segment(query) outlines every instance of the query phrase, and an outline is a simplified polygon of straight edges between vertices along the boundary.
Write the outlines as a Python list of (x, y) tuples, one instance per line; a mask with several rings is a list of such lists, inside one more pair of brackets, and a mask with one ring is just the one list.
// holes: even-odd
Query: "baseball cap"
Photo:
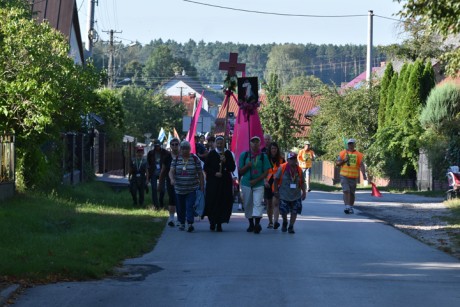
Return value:
[(305, 145), (310, 145), (310, 142), (309, 141), (305, 141), (304, 144)]
[(250, 140), (251, 142), (255, 140), (259, 141), (260, 143), (260, 137), (256, 136), (253, 136)]
[(347, 143), (356, 143), (356, 140), (354, 138), (350, 138)]
[(287, 155), (287, 159), (292, 159), (297, 158), (297, 154), (294, 152), (289, 152)]

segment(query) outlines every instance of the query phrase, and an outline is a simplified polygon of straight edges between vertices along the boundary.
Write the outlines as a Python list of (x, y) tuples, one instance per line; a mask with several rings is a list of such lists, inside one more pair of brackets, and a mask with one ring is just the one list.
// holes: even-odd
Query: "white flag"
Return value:
[(166, 135), (165, 136), (165, 132), (163, 128), (161, 128), (161, 129), (158, 136), (158, 140), (161, 142), (163, 142), (164, 139)]

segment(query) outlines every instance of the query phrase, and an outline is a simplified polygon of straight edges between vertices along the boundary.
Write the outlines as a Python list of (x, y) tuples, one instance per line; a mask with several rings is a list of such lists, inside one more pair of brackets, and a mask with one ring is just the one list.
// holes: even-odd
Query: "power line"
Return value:
[(399, 22), (403, 22), (405, 21), (401, 19), (397, 19), (383, 16), (374, 14), (373, 16), (381, 18), (395, 21)]
[(300, 14), (280, 13), (263, 11), (251, 10), (242, 9), (216, 5), (188, 0), (184, 0), (182, 1), (205, 6), (213, 7), (217, 8), (243, 12), (260, 14), (271, 15), (283, 16), (288, 17), (297, 17), (320, 18), (343, 18), (362, 17), (366, 17), (369, 15), (365, 14), (340, 15), (320, 15)]

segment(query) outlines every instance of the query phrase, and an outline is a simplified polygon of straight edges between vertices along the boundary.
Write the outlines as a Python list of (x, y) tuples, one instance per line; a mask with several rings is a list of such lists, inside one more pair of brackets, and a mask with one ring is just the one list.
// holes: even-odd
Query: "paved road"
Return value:
[[(360, 214), (344, 215), (340, 193), (311, 192), (304, 204), (304, 211), (296, 225), (296, 235), (266, 229), (267, 219), (263, 220), (264, 228), (261, 234), (245, 233), (246, 223), (241, 213), (235, 213), (223, 233), (211, 233), (205, 220), (196, 224), (196, 233), (179, 232), (176, 228), (166, 228), (154, 250), (140, 258), (130, 259), (125, 262), (126, 267), (137, 271), (123, 278), (86, 282), (59, 283), (28, 289), (16, 302), (17, 306), (217, 306), (434, 306), (460, 306), (460, 262), (454, 258), (422, 243), (385, 224)], [(410, 201), (410, 197), (405, 196), (401, 201)], [(368, 198), (361, 194), (357, 198)]]

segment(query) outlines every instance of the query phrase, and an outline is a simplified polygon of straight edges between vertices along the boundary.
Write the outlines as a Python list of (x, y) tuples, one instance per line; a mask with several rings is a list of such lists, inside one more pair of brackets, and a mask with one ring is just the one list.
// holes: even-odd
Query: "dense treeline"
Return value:
[[(253, 45), (215, 42), (211, 43), (189, 41), (185, 43), (179, 43), (172, 40), (164, 42), (160, 38), (142, 46), (138, 44), (133, 46), (120, 45), (115, 48), (115, 74), (118, 81), (130, 78), (151, 86), (169, 78), (176, 72), (186, 71), (187, 75), (196, 77), (206, 84), (221, 84), (224, 78), (224, 72), (218, 70), (218, 62), (228, 60), (229, 52), (235, 52), (239, 54), (238, 61), (246, 64), (246, 75), (257, 76), (261, 80), (268, 80), (269, 73), (276, 73), (284, 85), (293, 78), (299, 76), (314, 76), (327, 84), (339, 84), (349, 81), (365, 70), (366, 54), (366, 45), (341, 45), (325, 44), (321, 45), (309, 44), (273, 44)], [(94, 53), (94, 64), (100, 69), (107, 68), (108, 60), (108, 43), (100, 43), (95, 46)], [(160, 67), (151, 64), (161, 57), (169, 57), (174, 63), (166, 68), (170, 71), (164, 71), (165, 65), (161, 66), (163, 72), (152, 72), (151, 68)], [(386, 60), (386, 55), (383, 47), (376, 47), (374, 52), (373, 66), (380, 66), (380, 62)], [(169, 53), (163, 49), (166, 45), (169, 49)]]

